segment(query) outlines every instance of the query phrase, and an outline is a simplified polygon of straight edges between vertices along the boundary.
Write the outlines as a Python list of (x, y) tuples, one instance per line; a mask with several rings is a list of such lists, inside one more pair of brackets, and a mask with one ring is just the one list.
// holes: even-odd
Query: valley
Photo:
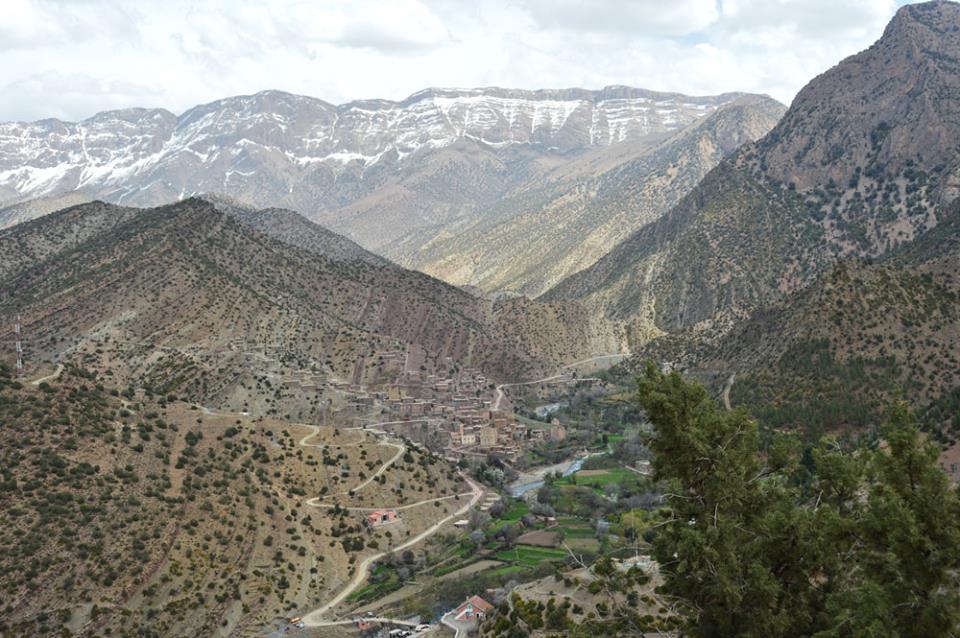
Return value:
[[(755, 86), (771, 83), (750, 56), (812, 28), (821, 53), (844, 51), (801, 86), (788, 107), (765, 94), (734, 92), (697, 95), (612, 85), (599, 89), (427, 88), (397, 99), (326, 100), (274, 89), (210, 100), (210, 80), (181, 113), (105, 99), (94, 116), (0, 123), (0, 637), (485, 638), (955, 636), (960, 627), (960, 3), (935, 0), (886, 6), (883, 30), (847, 6), (872, 45), (826, 47), (836, 16), (794, 5), (745, 10), (718, 2), (706, 26), (659, 35), (665, 70), (686, 50), (718, 58), (750, 41), (739, 72)], [(340, 67), (324, 56), (335, 49), (355, 62), (387, 46), (393, 74), (465, 46), (453, 35), (466, 19), (481, 32), (495, 22), (484, 3), (468, 16), (447, 5), (435, 43), (398, 37), (401, 10), (370, 31), (350, 26), (369, 17), (360, 8), (324, 7), (336, 19), (286, 25), (277, 33), (311, 32), (310, 45), (270, 48), (254, 37), (256, 55), (224, 54), (223, 70), (270, 55), (311, 58), (320, 86)], [(571, 74), (595, 62), (587, 50), (612, 37), (627, 61), (645, 44), (575, 10), (576, 29), (543, 23), (543, 14), (522, 3), (499, 9), (525, 15), (503, 37), (536, 24), (553, 38), (579, 37), (566, 64)], [(199, 65), (232, 30), (277, 29), (273, 14), (224, 12), (209, 42), (178, 41)], [(745, 12), (759, 22), (781, 15), (772, 32), (734, 26)], [(510, 67), (534, 63), (551, 39), (536, 40)], [(715, 68), (698, 57), (694, 86)]]

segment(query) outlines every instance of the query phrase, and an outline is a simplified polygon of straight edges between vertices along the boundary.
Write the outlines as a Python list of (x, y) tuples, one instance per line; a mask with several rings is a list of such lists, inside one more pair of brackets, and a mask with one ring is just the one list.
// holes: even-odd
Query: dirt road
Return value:
[(471, 479), (462, 475), (466, 482), (471, 486), (473, 495), (470, 501), (454, 513), (443, 518), (421, 533), (400, 545), (383, 552), (369, 556), (361, 561), (352, 580), (333, 598), (321, 607), (303, 616), (303, 621), (306, 626), (311, 627), (324, 626), (324, 616), (343, 601), (354, 591), (363, 585), (369, 577), (369, 571), (372, 564), (391, 552), (399, 552), (415, 545), (438, 532), (445, 524), (463, 515), (480, 500), (484, 493), (483, 488)]
[(57, 379), (63, 371), (64, 367), (62, 364), (57, 364), (55, 371), (51, 374), (31, 381), (31, 385), (38, 386), (42, 383)]
[(733, 373), (729, 378), (724, 388), (723, 393), (723, 400), (725, 407), (727, 411), (732, 411), (732, 408), (730, 400), (730, 393), (736, 377), (736, 373)]
[(491, 407), (492, 410), (499, 410), (503, 397), (504, 397), (503, 388), (510, 387), (514, 387), (537, 384), (566, 377), (567, 375), (563, 374), (553, 375), (553, 376), (532, 381), (502, 384), (496, 386), (496, 396), (494, 402)]

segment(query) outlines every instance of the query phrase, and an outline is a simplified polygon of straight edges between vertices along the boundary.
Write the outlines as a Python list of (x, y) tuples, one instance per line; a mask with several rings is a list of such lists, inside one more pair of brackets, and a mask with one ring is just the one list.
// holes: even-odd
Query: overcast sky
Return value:
[(1, 0), (0, 11), (0, 121), (45, 118), (82, 119), (102, 110), (131, 106), (163, 107), (179, 113), (193, 105), (232, 95), (277, 89), (314, 96), (335, 103), (370, 97), (400, 99), (424, 87), (500, 86), (526, 88), (600, 87), (616, 84), (697, 94), (743, 91), (768, 93), (787, 104), (809, 79), (876, 40), (903, 0), (226, 0)]

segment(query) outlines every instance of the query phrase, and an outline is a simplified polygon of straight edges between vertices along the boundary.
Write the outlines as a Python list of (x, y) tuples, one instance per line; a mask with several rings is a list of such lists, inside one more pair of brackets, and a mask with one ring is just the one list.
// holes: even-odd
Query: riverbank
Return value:
[(594, 454), (590, 454), (579, 457), (574, 460), (537, 468), (532, 470), (520, 473), (519, 478), (508, 486), (508, 490), (513, 497), (520, 498), (532, 490), (536, 490), (543, 486), (545, 477), (549, 474), (559, 473), (563, 476), (568, 476), (580, 470), (585, 460)]

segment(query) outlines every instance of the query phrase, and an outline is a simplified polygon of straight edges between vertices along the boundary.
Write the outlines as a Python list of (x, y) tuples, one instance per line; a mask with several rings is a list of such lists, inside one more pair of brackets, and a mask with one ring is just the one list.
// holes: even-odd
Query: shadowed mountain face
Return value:
[(637, 231), (592, 267), (565, 280), (545, 295), (544, 299), (579, 298), (611, 318), (631, 323), (642, 335), (656, 330), (675, 331), (723, 316), (733, 316), (803, 287), (838, 260), (851, 257), (878, 257), (938, 225), (945, 205), (957, 197), (960, 171), (956, 142), (960, 137), (960, 5), (947, 1), (903, 7), (877, 43), (813, 80), (799, 95), (779, 124), (759, 142), (746, 145), (708, 174), (701, 184), (660, 220)]
[(910, 402), (923, 422), (940, 441), (950, 445), (960, 439), (960, 278), (960, 207), (955, 203), (936, 228), (879, 262), (842, 261), (820, 276), (810, 286), (757, 310), (731, 328), (704, 331), (688, 330), (654, 340), (639, 353), (638, 360), (648, 357), (677, 366), (700, 377), (717, 392), (728, 386), (728, 397), (733, 406), (744, 406), (770, 426), (803, 429), (812, 441), (825, 432), (863, 428), (881, 421), (887, 404), (900, 397)]
[(349, 378), (358, 363), (376, 352), (414, 345), (423, 348), (431, 360), (451, 360), (482, 368), (495, 378), (514, 378), (550, 369), (561, 361), (590, 355), (592, 348), (612, 347), (612, 334), (574, 303), (542, 304), (521, 299), (492, 303), (419, 273), (408, 271), (371, 255), (363, 256), (355, 244), (282, 211), (221, 213), (211, 202), (192, 199), (157, 209), (123, 208), (97, 202), (67, 209), (0, 233), (0, 313), (6, 326), (16, 313), (22, 313), (33, 360), (55, 356), (81, 359), (84, 365), (110, 370), (119, 379), (144, 380), (199, 399), (229, 391), (237, 367), (224, 359), (231, 343), (278, 346), (296, 367), (316, 369), (331, 378)]
[(543, 179), (527, 185), (476, 214), (450, 224), (416, 230), (384, 248), (385, 252), (399, 262), (456, 284), (472, 284), (486, 290), (508, 290), (536, 296), (568, 275), (588, 267), (636, 229), (657, 219), (694, 187), (699, 180), (724, 157), (743, 144), (758, 139), (768, 132), (783, 114), (784, 108), (777, 101), (750, 95), (723, 106), (658, 143), (627, 143), (589, 153), (549, 171)]

